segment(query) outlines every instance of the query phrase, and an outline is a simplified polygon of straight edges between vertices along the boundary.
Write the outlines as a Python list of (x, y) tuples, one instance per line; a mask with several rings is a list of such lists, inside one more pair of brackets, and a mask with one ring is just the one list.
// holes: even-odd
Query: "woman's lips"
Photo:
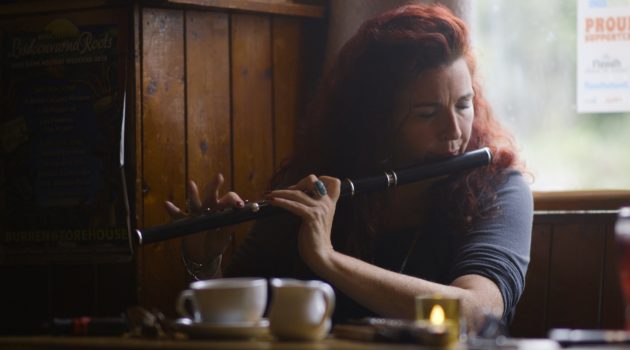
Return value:
[(449, 150), (441, 152), (437, 152), (434, 154), (438, 157), (448, 157), (457, 155), (460, 153), (459, 149), (455, 149), (457, 150)]
[(426, 157), (427, 160), (438, 160), (446, 158), (449, 158), (460, 154), (459, 150), (455, 150), (457, 151), (434, 152), (433, 152)]

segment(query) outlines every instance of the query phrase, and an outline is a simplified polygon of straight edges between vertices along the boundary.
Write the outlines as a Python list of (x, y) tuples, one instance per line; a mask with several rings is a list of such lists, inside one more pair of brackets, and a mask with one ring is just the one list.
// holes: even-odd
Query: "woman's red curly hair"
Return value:
[[(468, 31), (464, 22), (444, 7), (437, 5), (430, 6), (408, 5), (382, 14), (365, 22), (341, 50), (336, 60), (322, 81), (308, 110), (294, 155), (275, 176), (275, 185), (287, 185), (310, 173), (323, 174), (344, 178), (371, 175), (392, 167), (391, 161), (400, 121), (392, 117), (399, 94), (423, 71), (445, 65), (463, 57), (468, 64), (473, 82), (475, 116), (467, 151), (489, 146), (493, 155), (492, 165), (454, 178), (433, 195), (434, 207), (443, 209), (455, 227), (465, 230), (480, 213), (482, 198), (493, 197), (493, 186), (506, 168), (520, 168), (515, 147), (509, 134), (494, 117), (490, 107), (482, 92), (476, 72), (476, 61), (470, 47)], [(341, 202), (335, 222), (335, 232), (344, 232), (333, 236), (335, 242), (354, 255), (368, 256), (369, 246), (357, 245), (357, 241), (368, 241), (378, 228), (379, 194)]]

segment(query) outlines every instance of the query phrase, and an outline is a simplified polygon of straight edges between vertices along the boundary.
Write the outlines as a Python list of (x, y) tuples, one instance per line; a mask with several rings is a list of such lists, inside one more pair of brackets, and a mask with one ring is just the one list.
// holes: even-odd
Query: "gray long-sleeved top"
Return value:
[[(449, 284), (458, 277), (471, 274), (480, 275), (490, 279), (499, 287), (504, 303), (504, 320), (510, 320), (524, 288), (526, 272), (529, 260), (533, 211), (532, 192), (519, 172), (510, 171), (500, 183), (496, 184), (496, 197), (485, 206), (481, 211), (497, 213), (476, 221), (468, 232), (455, 232), (439, 220), (430, 220), (419, 229), (388, 233), (379, 235), (374, 245), (373, 264), (387, 269), (442, 284)], [(305, 279), (316, 278), (300, 260), (296, 244), (297, 230), (299, 218), (287, 214), (258, 221), (233, 259), (225, 276), (293, 277)], [(337, 299), (334, 320), (339, 321), (375, 315), (336, 289)], [(408, 255), (403, 269), (403, 262)]]

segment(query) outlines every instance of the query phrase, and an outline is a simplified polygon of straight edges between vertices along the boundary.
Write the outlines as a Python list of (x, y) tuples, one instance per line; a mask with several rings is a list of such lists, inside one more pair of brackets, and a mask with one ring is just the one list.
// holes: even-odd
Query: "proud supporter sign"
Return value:
[(577, 109), (579, 113), (599, 113), (622, 112), (630, 111), (630, 0), (578, 0), (577, 36)]

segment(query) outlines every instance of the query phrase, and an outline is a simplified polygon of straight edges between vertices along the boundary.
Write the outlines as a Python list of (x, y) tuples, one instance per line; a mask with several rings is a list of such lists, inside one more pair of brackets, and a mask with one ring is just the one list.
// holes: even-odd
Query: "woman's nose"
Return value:
[(453, 111), (448, 111), (443, 116), (441, 125), (440, 136), (445, 140), (456, 140), (462, 137), (462, 132), (459, 124), (457, 114)]

